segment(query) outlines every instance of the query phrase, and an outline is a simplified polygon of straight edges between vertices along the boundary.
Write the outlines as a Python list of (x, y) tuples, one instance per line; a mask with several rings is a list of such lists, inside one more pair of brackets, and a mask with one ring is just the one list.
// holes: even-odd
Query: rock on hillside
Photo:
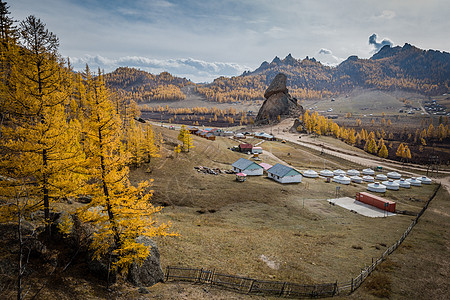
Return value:
[(275, 77), (263, 95), (266, 99), (263, 104), (258, 113), (256, 120), (256, 124), (260, 125), (278, 121), (278, 116), (286, 116), (297, 115), (302, 112), (303, 108), (297, 104), (297, 99), (291, 97), (286, 86), (287, 82), (287, 76), (282, 73), (278, 73)]

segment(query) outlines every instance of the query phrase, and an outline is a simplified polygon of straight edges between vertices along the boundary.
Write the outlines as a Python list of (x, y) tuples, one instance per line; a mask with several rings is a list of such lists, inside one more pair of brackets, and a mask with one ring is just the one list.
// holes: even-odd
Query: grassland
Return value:
[[(237, 158), (249, 156), (226, 149), (238, 143), (226, 138), (219, 138), (214, 142), (194, 137), (195, 148), (176, 157), (172, 154), (173, 144), (176, 140), (177, 132), (155, 127), (163, 132), (166, 144), (161, 158), (154, 159), (148, 169), (138, 169), (133, 172), (133, 180), (138, 181), (145, 178), (154, 178), (155, 201), (166, 206), (160, 217), (160, 221), (170, 221), (181, 237), (159, 240), (162, 266), (177, 265), (215, 269), (221, 272), (249, 276), (262, 279), (270, 279), (304, 283), (347, 282), (375, 257), (380, 256), (406, 229), (413, 217), (401, 215), (387, 218), (368, 218), (327, 203), (326, 199), (335, 197), (337, 183), (327, 183), (322, 179), (303, 178), (302, 184), (281, 185), (264, 177), (252, 177), (243, 183), (236, 182), (234, 176), (229, 174), (209, 175), (197, 172), (193, 166), (204, 166), (228, 169)], [(356, 164), (321, 155), (317, 152), (291, 143), (265, 142), (260, 145), (282, 160), (301, 170), (311, 168), (319, 170), (325, 166), (331, 169), (363, 168)], [(437, 186), (432, 185), (395, 192), (387, 192), (385, 196), (396, 201), (398, 209), (418, 212)], [(365, 184), (353, 184), (341, 187), (340, 196), (353, 197), (357, 191), (365, 190)], [(273, 156), (261, 155), (263, 162), (275, 163)], [(186, 291), (191, 288), (182, 285), (181, 289)], [(441, 201), (447, 195), (440, 195)], [(154, 289), (162, 290), (162, 286)]]

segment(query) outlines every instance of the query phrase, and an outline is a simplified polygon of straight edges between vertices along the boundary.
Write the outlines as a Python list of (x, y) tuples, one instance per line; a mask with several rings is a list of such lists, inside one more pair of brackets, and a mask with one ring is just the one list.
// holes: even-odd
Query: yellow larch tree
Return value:
[(51, 220), (50, 216), (51, 202), (74, 193), (78, 186), (79, 176), (74, 172), (82, 158), (82, 154), (77, 133), (80, 124), (75, 120), (69, 121), (66, 111), (66, 106), (69, 102), (71, 71), (64, 67), (64, 62), (57, 52), (58, 40), (54, 34), (48, 31), (40, 20), (33, 16), (29, 16), (20, 24), (22, 46), (25, 50), (15, 53), (10, 58), (12, 63), (8, 80), (2, 82), (2, 90), (8, 90), (7, 96), (11, 105), (9, 109), (8, 120), (1, 128), (1, 136), (3, 149), (0, 161), (0, 168), (3, 175), (15, 179), (8, 182), (21, 182), (26, 186), (29, 197), (35, 199), (38, 208), (43, 208), (46, 237), (50, 238)]
[(128, 155), (124, 148), (121, 132), (122, 123), (103, 81), (101, 73), (94, 78), (87, 73), (85, 83), (88, 89), (86, 101), (88, 108), (85, 148), (87, 154), (86, 167), (89, 171), (89, 181), (85, 188), (86, 193), (93, 196), (92, 202), (78, 211), (81, 221), (93, 224), (96, 229), (90, 246), (94, 253), (94, 258), (112, 257), (112, 269), (121, 272), (126, 272), (133, 262), (140, 264), (145, 260), (149, 253), (149, 248), (137, 242), (137, 237), (142, 236), (149, 237), (171, 235), (168, 231), (169, 224), (157, 224), (154, 215), (161, 211), (161, 207), (153, 206), (150, 201), (152, 194), (150, 187), (151, 181), (142, 182), (136, 187), (129, 182)]
[(388, 150), (385, 144), (383, 143), (378, 153), (379, 157), (383, 158), (387, 158), (389, 153), (388, 154)]

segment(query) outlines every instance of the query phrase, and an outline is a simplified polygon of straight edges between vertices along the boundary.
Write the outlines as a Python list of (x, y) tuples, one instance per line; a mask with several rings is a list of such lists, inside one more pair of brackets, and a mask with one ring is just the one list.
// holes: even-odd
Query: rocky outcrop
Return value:
[(164, 280), (164, 274), (161, 267), (160, 262), (160, 255), (159, 250), (157, 245), (154, 241), (147, 237), (141, 237), (143, 236), (137, 238), (137, 242), (142, 244), (147, 247), (150, 247), (150, 252), (148, 256), (141, 266), (139, 264), (133, 263), (129, 270), (128, 279), (133, 285), (138, 286), (151, 286), (155, 284)]
[(297, 116), (302, 112), (303, 108), (297, 104), (297, 99), (291, 97), (286, 86), (287, 84), (287, 78), (285, 74), (279, 72), (273, 80), (265, 92), (264, 96), (266, 99), (263, 104), (258, 113), (256, 120), (256, 124), (262, 125), (278, 121), (278, 116), (282, 117), (285, 116)]

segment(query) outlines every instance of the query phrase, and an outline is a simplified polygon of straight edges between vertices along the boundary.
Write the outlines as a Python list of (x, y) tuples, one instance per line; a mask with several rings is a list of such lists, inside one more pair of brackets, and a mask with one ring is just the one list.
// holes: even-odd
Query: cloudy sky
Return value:
[(380, 0), (374, 1), (354, 0), (137, 0), (9, 0), (8, 4), (13, 17), (20, 21), (32, 14), (44, 21), (49, 29), (60, 38), (60, 53), (70, 58), (76, 68), (82, 68), (87, 62), (91, 68), (99, 67), (108, 72), (119, 66), (136, 67), (154, 73), (168, 71), (179, 76), (188, 78), (196, 82), (209, 81), (221, 75), (228, 76), (240, 75), (244, 70), (254, 70), (265, 60), (270, 62), (275, 56), (283, 58), (290, 53), (296, 58), (314, 57), (326, 64), (337, 64), (352, 54), (366, 59), (384, 44), (401, 45), (407, 42), (423, 49), (434, 49), (449, 52), (450, 7), (447, 0)]

